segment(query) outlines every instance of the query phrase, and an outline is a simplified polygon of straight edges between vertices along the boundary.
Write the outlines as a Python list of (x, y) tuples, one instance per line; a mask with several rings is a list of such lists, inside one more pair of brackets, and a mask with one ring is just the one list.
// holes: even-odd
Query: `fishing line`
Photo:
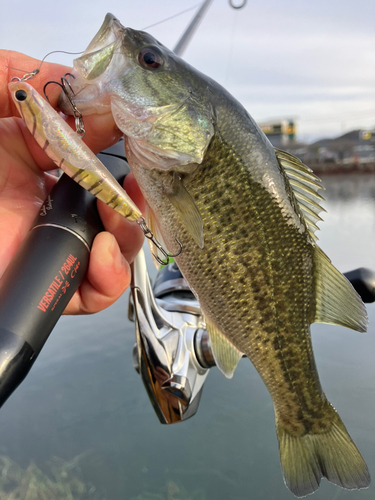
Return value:
[(224, 81), (226, 85), (228, 82), (228, 78), (230, 71), (231, 64), (233, 55), (234, 42), (236, 31), (238, 15), (234, 15), (232, 26), (232, 31), (230, 39), (230, 43), (229, 52), (226, 70), (225, 77)]
[(199, 5), (200, 7), (200, 3), (195, 5), (194, 6), (184, 10), (174, 15), (164, 19), (158, 22), (148, 26), (144, 28), (142, 28), (142, 31), (150, 28), (155, 26), (172, 19), (177, 17), (185, 13), (197, 8)]
[(78, 55), (83, 53), (84, 51), (77, 52), (75, 53), (66, 51), (56, 50), (57, 51), (52, 51), (46, 54), (41, 61), (39, 67), (35, 69), (30, 72), (20, 69), (7, 66), (5, 66), (6, 68), (11, 69), (17, 71), (24, 72), (26, 77), (27, 78), (23, 78), (23, 81), (27, 81), (26, 80), (34, 77), (39, 73), (43, 63), (48, 56), (55, 53), (60, 53), (72, 55)]

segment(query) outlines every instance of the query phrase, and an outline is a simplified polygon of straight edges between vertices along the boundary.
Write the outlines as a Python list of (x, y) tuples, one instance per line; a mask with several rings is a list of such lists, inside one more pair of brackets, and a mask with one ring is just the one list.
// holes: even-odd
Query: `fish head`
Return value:
[[(123, 26), (112, 14), (108, 13), (102, 26), (83, 54), (75, 60), (72, 73), (73, 77), (69, 80), (75, 105), (83, 115), (111, 111), (117, 125), (129, 140), (130, 148), (147, 167), (169, 169), (176, 165), (186, 165), (192, 163), (201, 163), (213, 133), (213, 113), (208, 94), (209, 79), (192, 68), (184, 61), (146, 32), (136, 30)], [(63, 93), (58, 104), (65, 113), (72, 114), (69, 101)]]

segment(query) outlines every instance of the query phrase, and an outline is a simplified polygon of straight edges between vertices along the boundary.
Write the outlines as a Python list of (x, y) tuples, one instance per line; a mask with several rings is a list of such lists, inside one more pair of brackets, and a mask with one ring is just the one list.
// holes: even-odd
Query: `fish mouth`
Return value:
[(118, 19), (111, 13), (107, 13), (103, 22), (103, 23), (98, 32), (91, 41), (85, 51), (85, 53), (90, 53), (102, 49), (110, 43), (115, 41), (121, 34), (124, 29), (124, 27)]
[(82, 114), (86, 115), (96, 113), (102, 114), (110, 111), (110, 103), (108, 87), (113, 80), (118, 78), (120, 73), (124, 75), (130, 68), (122, 44), (125, 28), (113, 14), (108, 13), (102, 25), (82, 55), (73, 61), (73, 70), (65, 77), (68, 83), (59, 98), (58, 106), (65, 114), (73, 115), (73, 108), (67, 93)]
[(201, 163), (213, 133), (213, 127), (211, 106), (205, 102), (201, 103), (192, 97), (194, 87), (184, 71), (184, 65), (176, 56), (153, 37), (145, 32), (125, 27), (111, 14), (107, 14), (100, 29), (81, 56), (74, 60), (72, 73), (60, 97), (59, 106), (65, 114), (76, 114), (77, 110), (83, 115), (111, 113), (117, 126), (127, 138), (127, 143), (137, 161), (152, 168), (160, 168), (168, 170), (174, 167)]

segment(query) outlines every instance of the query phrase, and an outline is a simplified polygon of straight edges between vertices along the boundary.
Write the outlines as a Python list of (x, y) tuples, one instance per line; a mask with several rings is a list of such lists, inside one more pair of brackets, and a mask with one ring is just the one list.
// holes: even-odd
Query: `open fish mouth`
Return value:
[[(113, 14), (108, 13), (101, 27), (84, 52), (80, 57), (74, 60), (71, 76), (67, 78), (72, 92), (71, 96), (79, 109), (83, 114), (104, 113), (110, 111), (110, 104), (109, 95), (107, 87), (120, 75), (124, 76), (127, 71), (127, 59), (122, 46), (122, 40), (126, 29)], [(69, 101), (63, 91), (60, 96), (58, 104), (59, 108), (66, 114), (72, 114), (72, 109)]]
[(118, 19), (109, 13), (107, 14), (101, 27), (82, 55), (74, 61), (74, 68), (78, 75), (89, 81), (94, 80), (102, 75), (108, 68), (114, 57), (120, 53), (119, 49), (121, 44), (122, 35), (125, 29)]

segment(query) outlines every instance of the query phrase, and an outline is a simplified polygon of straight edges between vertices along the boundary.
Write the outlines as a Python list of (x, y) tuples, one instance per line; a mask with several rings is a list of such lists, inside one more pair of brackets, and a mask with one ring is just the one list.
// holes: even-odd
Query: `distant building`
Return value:
[(365, 130), (363, 129), (350, 131), (336, 138), (325, 138), (317, 141), (311, 144), (301, 143), (296, 140), (296, 122), (292, 119), (279, 119), (259, 123), (259, 125), (274, 147), (289, 152), (297, 157), (315, 170), (324, 171), (349, 171), (355, 169), (366, 171), (375, 171), (375, 129)]
[(288, 120), (284, 120), (272, 121), (260, 123), (259, 125), (262, 130), (269, 139), (273, 146), (277, 148), (282, 148), (295, 141), (296, 129), (296, 125), (294, 120)]
[(315, 152), (315, 159), (320, 162), (331, 161), (343, 164), (354, 164), (375, 163), (375, 131), (369, 130), (355, 130), (333, 139), (324, 139), (317, 142), (310, 146)]
[(360, 130), (359, 133), (359, 138), (364, 141), (371, 140), (371, 139), (375, 139), (375, 130), (371, 131), (365, 130)]
[(338, 137), (334, 138), (321, 139), (312, 144), (308, 144), (290, 143), (285, 145), (284, 149), (302, 160), (314, 170), (321, 171), (349, 171), (354, 169), (375, 172), (375, 130), (361, 130), (354, 130)]

